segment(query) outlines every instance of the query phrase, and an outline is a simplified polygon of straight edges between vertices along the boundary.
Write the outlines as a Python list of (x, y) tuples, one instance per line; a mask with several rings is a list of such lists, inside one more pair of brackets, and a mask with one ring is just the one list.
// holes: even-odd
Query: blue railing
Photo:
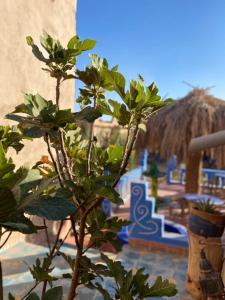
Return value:
[[(217, 179), (217, 187), (222, 188), (225, 184), (225, 170), (203, 168), (202, 171), (202, 183), (203, 185), (207, 185), (211, 183), (215, 179)], [(186, 171), (186, 167), (181, 167), (178, 169), (172, 170), (168, 170), (167, 168), (167, 183), (170, 184), (176, 183), (179, 184), (185, 184)]]

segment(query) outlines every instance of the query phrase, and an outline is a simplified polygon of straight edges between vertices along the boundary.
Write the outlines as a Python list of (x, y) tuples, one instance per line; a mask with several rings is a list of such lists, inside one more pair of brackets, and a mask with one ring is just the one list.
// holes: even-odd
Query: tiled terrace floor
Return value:
[[(187, 265), (187, 258), (182, 256), (156, 251), (141, 252), (127, 246), (125, 246), (119, 255), (110, 254), (111, 258), (115, 258), (121, 260), (126, 268), (136, 268), (145, 267), (146, 272), (150, 274), (150, 281), (154, 279), (156, 275), (161, 275), (164, 277), (176, 282), (178, 290), (178, 295), (168, 299), (191, 300), (192, 298), (185, 291), (185, 277)], [(33, 285), (31, 274), (27, 270), (27, 265), (31, 265), (35, 261), (36, 257), (43, 257), (47, 251), (47, 248), (24, 242), (21, 242), (7, 250), (3, 249), (0, 253), (0, 257), (3, 265), (4, 285), (4, 299), (7, 299), (8, 292), (11, 291), (14, 295), (23, 296), (28, 289)], [(98, 300), (102, 299), (98, 294), (85, 288), (80, 291), (78, 299), (87, 300)], [(68, 267), (63, 259), (57, 256), (56, 266), (53, 272), (56, 276), (68, 272)], [(98, 252), (92, 249), (89, 253), (89, 257), (93, 259), (93, 261), (98, 262), (99, 258)], [(75, 254), (75, 250), (69, 247), (62, 247), (62, 251), (71, 255)], [(68, 288), (68, 283), (62, 282), (65, 292)], [(109, 290), (111, 289), (109, 280), (106, 284)], [(156, 299), (164, 299), (162, 298), (153, 298)], [(60, 284), (58, 281), (56, 285)]]

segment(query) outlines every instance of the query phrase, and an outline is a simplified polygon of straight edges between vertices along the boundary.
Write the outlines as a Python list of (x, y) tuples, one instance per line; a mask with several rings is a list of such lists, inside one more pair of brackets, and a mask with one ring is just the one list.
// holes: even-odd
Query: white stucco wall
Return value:
[[(26, 44), (25, 37), (30, 34), (35, 41), (39, 41), (39, 37), (44, 29), (50, 34), (65, 43), (75, 34), (76, 28), (75, 24), (76, 14), (76, 0), (0, 0), (0, 10), (1, 14), (0, 23), (0, 43), (1, 47), (0, 54), (0, 124), (5, 124), (10, 123), (4, 117), (6, 113), (13, 111), (14, 107), (20, 103), (23, 98), (23, 93), (35, 93), (37, 92), (47, 99), (54, 99), (55, 93), (55, 80), (49, 77), (45, 72), (41, 70), (43, 66), (33, 55), (30, 47)], [(46, 148), (44, 144), (40, 139), (33, 142), (27, 142), (25, 147), (18, 156), (13, 155), (14, 161), (19, 165), (26, 163), (31, 164), (39, 160), (42, 155), (46, 154)], [(68, 107), (73, 108), (74, 96), (74, 80), (69, 80), (63, 83), (61, 94), (62, 107)], [(24, 236), (19, 234), (13, 234), (6, 246), (9, 247), (14, 243), (24, 238)]]
[[(6, 113), (13, 111), (14, 107), (20, 103), (23, 98), (23, 93), (38, 93), (47, 99), (54, 99), (55, 93), (55, 79), (49, 78), (48, 74), (41, 70), (44, 65), (37, 60), (33, 55), (30, 47), (26, 44), (25, 37), (30, 34), (34, 39), (34, 41), (39, 42), (39, 37), (44, 29), (53, 36), (66, 43), (75, 33), (76, 0), (0, 0), (0, 10), (1, 14), (0, 23), (1, 32), (0, 37), (0, 43), (1, 47), (0, 56), (0, 124), (5, 124), (9, 122), (3, 119)], [(19, 163), (36, 162), (45, 152), (45, 148), (41, 140), (34, 143), (28, 142), (29, 148), (24, 149), (16, 160)], [(73, 107), (74, 93), (74, 80), (69, 80), (63, 83), (61, 94), (62, 107)]]

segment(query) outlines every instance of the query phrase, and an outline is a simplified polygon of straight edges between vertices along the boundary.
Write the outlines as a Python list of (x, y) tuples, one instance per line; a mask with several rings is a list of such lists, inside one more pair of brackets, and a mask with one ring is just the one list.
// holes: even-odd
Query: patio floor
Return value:
[[(110, 253), (109, 256), (114, 259), (118, 259), (122, 261), (125, 267), (134, 269), (138, 268), (145, 267), (146, 272), (150, 274), (150, 280), (151, 282), (158, 274), (176, 283), (179, 294), (168, 299), (187, 300), (193, 299), (185, 290), (185, 277), (187, 266), (187, 257), (170, 254), (154, 250), (150, 250), (147, 252), (142, 252), (135, 250), (128, 246), (124, 246), (122, 252), (117, 255)], [(29, 243), (25, 242), (21, 242), (6, 250), (1, 250), (0, 255), (2, 261), (4, 280), (4, 299), (8, 299), (7, 296), (9, 291), (13, 294), (19, 296), (23, 296), (26, 292), (33, 284), (32, 277), (27, 269), (27, 266), (32, 264), (37, 257), (44, 257), (47, 252), (47, 248)], [(79, 293), (78, 299), (87, 300), (99, 300), (103, 298), (96, 293), (96, 292), (83, 288)], [(54, 275), (58, 276), (69, 271), (68, 266), (61, 257), (56, 257), (56, 266), (53, 272)], [(88, 256), (93, 259), (94, 263), (100, 261), (99, 254), (96, 250), (90, 250)], [(70, 247), (61, 247), (62, 251), (70, 255), (74, 255), (76, 250)], [(60, 282), (58, 280), (57, 285), (63, 284), (65, 293), (68, 288), (68, 281)], [(106, 283), (108, 290), (112, 289), (109, 279)], [(150, 298), (153, 299), (167, 299), (165, 298)], [(37, 287), (37, 293), (39, 290)]]

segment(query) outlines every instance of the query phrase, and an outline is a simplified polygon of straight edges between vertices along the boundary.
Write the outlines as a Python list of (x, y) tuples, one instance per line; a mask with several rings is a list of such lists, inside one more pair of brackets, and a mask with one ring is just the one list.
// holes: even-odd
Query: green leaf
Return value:
[(51, 266), (52, 264), (52, 257), (49, 255), (48, 255), (41, 261), (38, 257), (32, 267), (29, 267), (29, 269), (32, 275), (36, 282), (49, 281), (47, 282), (51, 284), (53, 280), (54, 281), (58, 279), (50, 274), (53, 270), (55, 268)]
[(104, 299), (105, 300), (113, 300), (113, 297), (112, 299), (109, 293), (106, 289), (103, 288), (101, 284), (97, 282), (98, 283), (94, 283), (96, 284), (94, 285), (97, 290), (101, 293)]
[(17, 203), (13, 194), (10, 189), (1, 187), (3, 188), (0, 188), (0, 218), (1, 222), (3, 220), (15, 211), (17, 206)]
[(108, 158), (107, 162), (110, 163), (116, 163), (121, 160), (121, 158), (123, 155), (123, 149), (124, 151), (123, 147), (119, 146), (115, 146), (117, 145), (110, 147), (108, 150)]
[(110, 186), (106, 186), (102, 187), (100, 189), (96, 190), (96, 192), (98, 195), (103, 197), (119, 205), (123, 204), (123, 201), (119, 194), (115, 191), (115, 189)]
[(73, 115), (71, 111), (71, 109), (67, 109), (63, 110), (59, 110), (56, 114), (55, 119), (55, 123), (59, 126), (63, 125), (63, 126), (67, 123), (72, 123), (73, 121)]
[(72, 270), (73, 272), (75, 265), (75, 259), (68, 255), (67, 255), (64, 253), (60, 251), (59, 253), (64, 259), (68, 264)]
[(108, 73), (111, 79), (112, 84), (113, 84), (115, 91), (119, 94), (122, 99), (125, 97), (125, 84), (126, 82), (124, 77), (121, 73), (117, 72), (112, 72), (112, 71)]
[(63, 290), (62, 286), (59, 286), (55, 287), (51, 289), (46, 292), (43, 298), (43, 300), (62, 300), (63, 298)]
[(163, 280), (161, 276), (158, 276), (155, 282), (151, 288), (150, 288), (148, 293), (148, 297), (159, 297), (166, 296), (170, 297), (176, 295), (177, 291), (175, 284), (169, 282), (167, 279)]
[(10, 292), (8, 295), (8, 300), (16, 300), (16, 299)]
[(79, 41), (79, 37), (77, 36), (73, 36), (69, 41), (67, 45), (68, 50), (69, 49), (72, 49), (77, 48), (77, 45)]
[(87, 39), (83, 40), (85, 41), (80, 41), (78, 44), (78, 48), (82, 51), (90, 50), (94, 48), (96, 44), (96, 41), (95, 40)]
[(27, 44), (30, 46), (34, 45), (33, 44), (33, 38), (31, 36), (27, 36), (26, 39)]
[(25, 299), (28, 300), (40, 300), (39, 296), (34, 292), (33, 292)]
[(33, 44), (31, 44), (32, 50), (33, 53), (36, 58), (41, 61), (45, 63), (48, 63), (49, 61), (49, 60), (45, 58), (43, 54), (39, 49), (37, 45)]
[(61, 220), (65, 219), (68, 215), (74, 214), (76, 210), (76, 206), (70, 201), (67, 199), (62, 198), (58, 197), (41, 197), (37, 199), (33, 199), (35, 200), (30, 202), (26, 205), (23, 205), (23, 211), (29, 214), (34, 215), (51, 220)]
[(36, 226), (32, 223), (30, 219), (26, 218), (23, 214), (15, 212), (15, 214), (11, 216), (8, 217), (6, 221), (1, 222), (0, 225), (7, 229), (11, 231), (16, 231), (20, 232), (24, 234), (32, 234), (37, 232), (37, 230), (40, 230), (45, 228), (42, 226)]
[(99, 110), (89, 106), (88, 106), (79, 112), (73, 114), (75, 122), (78, 121), (82, 121), (86, 120), (87, 122), (92, 123), (97, 119), (102, 116), (101, 112)]

